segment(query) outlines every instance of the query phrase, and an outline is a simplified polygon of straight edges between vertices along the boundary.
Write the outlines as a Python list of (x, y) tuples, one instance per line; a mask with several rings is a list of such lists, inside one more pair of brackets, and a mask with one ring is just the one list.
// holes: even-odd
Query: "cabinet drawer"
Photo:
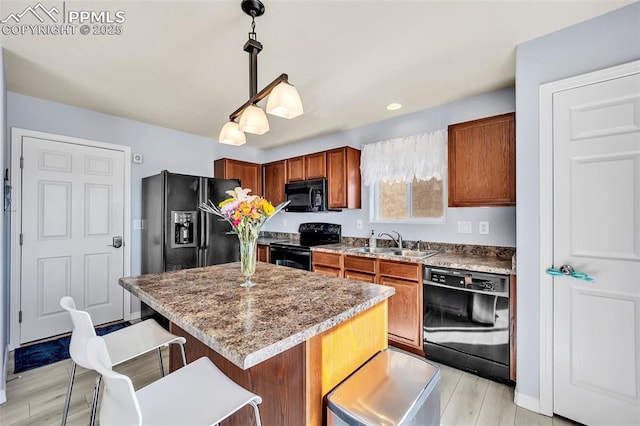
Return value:
[(421, 281), (421, 277), (422, 265), (416, 263), (396, 262), (392, 261), (380, 260), (380, 275), (395, 277), (411, 280)]
[(347, 270), (347, 269), (355, 271), (367, 272), (375, 275), (375, 264), (376, 260), (369, 258), (354, 256), (348, 256), (348, 255), (344, 257), (344, 269)]
[(313, 266), (313, 271), (320, 274), (333, 277), (341, 277), (341, 272), (340, 268), (337, 268), (321, 265), (314, 263)]
[(375, 283), (375, 274), (370, 274), (356, 271), (346, 270), (344, 272), (344, 278), (357, 280), (360, 281), (372, 283)]
[(324, 265), (340, 269), (341, 267), (341, 255), (339, 254), (320, 252), (313, 252), (312, 259), (314, 260), (312, 261), (313, 265)]

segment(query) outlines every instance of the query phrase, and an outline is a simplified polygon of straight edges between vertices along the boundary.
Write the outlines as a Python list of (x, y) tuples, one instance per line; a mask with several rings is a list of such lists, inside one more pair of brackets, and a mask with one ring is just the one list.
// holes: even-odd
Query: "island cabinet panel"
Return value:
[[(205, 355), (233, 381), (262, 397), (263, 401), (259, 406), (263, 425), (297, 426), (301, 425), (318, 426), (326, 424), (324, 400), (331, 390), (376, 354), (387, 347), (387, 301), (385, 300), (326, 331), (309, 339), (246, 370), (241, 369), (175, 324), (170, 324), (171, 332), (186, 339), (185, 350), (188, 363)], [(220, 425), (255, 425), (252, 408), (244, 407)], [(182, 366), (180, 350), (175, 344), (170, 346), (170, 370), (174, 371)]]
[(333, 277), (342, 277), (342, 256), (339, 254), (319, 252), (314, 252), (312, 258), (312, 266), (314, 272)]
[[(186, 339), (185, 350), (188, 364), (205, 355), (232, 380), (249, 390), (261, 396), (263, 401), (259, 406), (262, 423), (266, 425), (271, 424), (276, 424), (296, 426), (303, 423), (291, 419), (302, 419), (306, 418), (305, 381), (305, 342), (264, 361), (246, 370), (241, 369), (208, 347), (172, 322), (170, 328), (171, 332)], [(244, 407), (219, 425), (224, 426), (234, 425), (241, 426), (256, 424), (253, 413), (253, 409), (249, 407)], [(171, 349), (170, 358), (170, 368), (172, 372), (182, 366), (180, 351), (175, 345), (170, 345)], [(284, 423), (282, 419), (289, 419)]]
[[(387, 347), (387, 302), (385, 301), (369, 309), (325, 332), (312, 338), (307, 341), (307, 384), (309, 391), (308, 408), (308, 415), (306, 423), (299, 423), (309, 425), (319, 425), (326, 424), (326, 417), (323, 422), (324, 408), (321, 402), (329, 392), (377, 353)], [(385, 327), (378, 327), (383, 323)]]
[(251, 195), (262, 195), (262, 167), (260, 164), (247, 162), (225, 158), (214, 160), (214, 178), (231, 179), (239, 179), (243, 188), (248, 188), (252, 190)]
[(449, 207), (503, 206), (515, 205), (515, 112), (503, 115), (450, 125), (448, 129), (448, 165)]
[(360, 151), (354, 148), (347, 147), (326, 151), (327, 165), (328, 193), (328, 204), (329, 208), (342, 208), (357, 209), (361, 208), (361, 186), (360, 163)]
[(305, 180), (305, 163), (304, 156), (295, 157), (287, 159), (287, 178), (288, 182), (300, 181)]
[(287, 182), (286, 171), (286, 160), (282, 160), (262, 165), (263, 167), (264, 197), (275, 206), (285, 201), (285, 192), (284, 187)]
[(326, 162), (326, 152), (318, 152), (320, 153), (309, 154), (304, 156), (305, 162), (305, 179), (318, 179), (327, 177)]
[(257, 260), (262, 262), (269, 263), (269, 258), (270, 250), (268, 245), (258, 245), (257, 248)]

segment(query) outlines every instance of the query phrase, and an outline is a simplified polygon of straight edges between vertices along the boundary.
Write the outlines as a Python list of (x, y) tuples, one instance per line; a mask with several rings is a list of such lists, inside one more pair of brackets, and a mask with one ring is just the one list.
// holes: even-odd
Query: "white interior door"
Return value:
[(553, 99), (554, 193), (554, 263), (556, 267), (566, 264), (593, 277), (593, 283), (568, 277), (554, 278), (554, 412), (585, 424), (640, 425), (640, 73), (626, 76), (555, 93)]
[(59, 305), (60, 297), (71, 294), (80, 309), (88, 310), (96, 324), (123, 319), (123, 289), (116, 282), (124, 273), (124, 249), (113, 246), (113, 237), (123, 237), (124, 219), (124, 173), (125, 157), (122, 151), (112, 150), (32, 137), (22, 137), (22, 189), (21, 304), (20, 344), (70, 331), (71, 323), (67, 313)]

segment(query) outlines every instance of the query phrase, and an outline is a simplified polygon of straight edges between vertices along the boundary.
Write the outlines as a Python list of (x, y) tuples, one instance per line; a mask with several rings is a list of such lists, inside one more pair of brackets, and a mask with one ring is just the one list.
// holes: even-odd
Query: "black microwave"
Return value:
[(319, 212), (328, 211), (327, 200), (327, 179), (317, 179), (313, 180), (302, 181), (285, 184), (285, 191), (286, 199), (290, 203), (286, 206), (285, 211), (290, 212)]

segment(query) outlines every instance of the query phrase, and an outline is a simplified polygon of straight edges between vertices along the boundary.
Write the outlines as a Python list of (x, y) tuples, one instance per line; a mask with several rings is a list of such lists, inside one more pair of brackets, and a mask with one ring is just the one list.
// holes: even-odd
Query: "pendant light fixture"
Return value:
[(269, 131), (269, 123), (264, 110), (256, 104), (268, 96), (266, 113), (288, 119), (294, 118), (303, 114), (302, 102), (296, 89), (288, 83), (288, 74), (282, 74), (259, 92), (257, 88), (257, 57), (263, 47), (261, 43), (257, 41), (255, 30), (255, 18), (263, 15), (265, 10), (264, 5), (258, 0), (242, 0), (241, 5), (242, 10), (252, 18), (251, 29), (248, 40), (242, 49), (249, 54), (249, 100), (231, 114), (227, 123), (222, 128), (219, 137), (219, 143), (239, 146), (246, 142), (245, 132), (260, 135)]

